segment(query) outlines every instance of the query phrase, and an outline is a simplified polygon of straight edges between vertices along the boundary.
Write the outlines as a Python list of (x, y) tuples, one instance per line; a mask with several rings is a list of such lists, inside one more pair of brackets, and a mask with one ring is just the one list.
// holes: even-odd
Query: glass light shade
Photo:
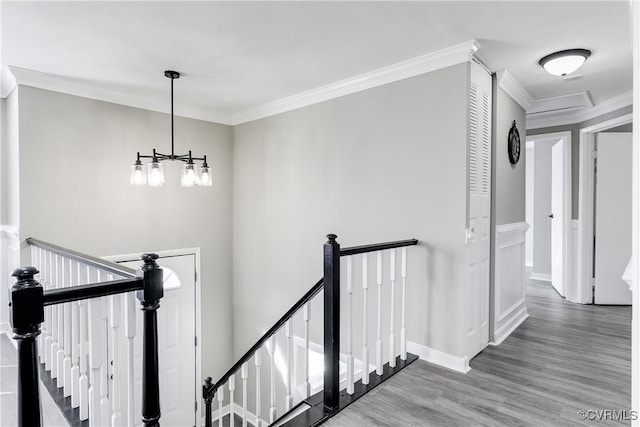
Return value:
[(590, 55), (591, 51), (584, 49), (572, 49), (558, 52), (546, 56), (539, 61), (539, 64), (548, 72), (553, 75), (560, 76), (565, 76), (574, 72), (580, 68)]
[(192, 163), (187, 163), (184, 167), (182, 172), (181, 185), (184, 187), (192, 187), (199, 182), (198, 181), (195, 169), (195, 165)]
[(210, 167), (206, 166), (203, 166), (199, 168), (199, 185), (204, 186), (212, 186), (212, 171)]
[(146, 175), (144, 171), (143, 166), (141, 163), (137, 163), (131, 166), (131, 184), (134, 185), (142, 185), (146, 184)]
[(156, 161), (155, 161), (148, 164), (147, 177), (149, 186), (154, 186), (158, 187), (164, 185), (164, 178), (163, 165)]

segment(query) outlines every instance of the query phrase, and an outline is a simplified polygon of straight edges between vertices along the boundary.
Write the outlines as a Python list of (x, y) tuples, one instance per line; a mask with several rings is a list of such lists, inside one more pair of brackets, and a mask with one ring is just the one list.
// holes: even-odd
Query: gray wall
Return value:
[[(93, 255), (100, 256), (195, 247), (201, 247), (202, 265), (201, 277), (202, 291), (202, 335), (203, 374), (215, 377), (222, 374), (231, 363), (232, 326), (231, 322), (232, 252), (232, 138), (231, 127), (177, 117), (175, 125), (176, 151), (191, 149), (196, 153), (207, 153), (214, 170), (214, 187), (184, 189), (179, 186), (180, 163), (165, 164), (166, 183), (162, 188), (136, 187), (129, 184), (130, 166), (135, 159), (136, 151), (149, 152), (154, 148), (166, 153), (170, 148), (170, 121), (168, 115), (21, 86), (19, 111), (20, 131), (20, 239), (32, 236)], [(29, 253), (23, 249), (24, 261)]]
[(454, 355), (465, 355), (463, 298), (466, 173), (466, 140), (468, 64), (455, 66), (264, 119), (234, 127), (234, 290), (233, 305), (235, 354), (240, 355), (294, 302), (322, 276), (322, 247), (327, 233), (336, 233), (342, 246), (348, 246), (415, 237), (421, 241), (420, 247), (410, 249), (409, 278), (408, 339)]
[(572, 143), (571, 153), (572, 183), (572, 219), (578, 219), (578, 214), (579, 208), (578, 203), (579, 181), (579, 149), (580, 145), (579, 134), (580, 129), (612, 119), (632, 112), (632, 106), (628, 106), (612, 112), (580, 123), (527, 130), (527, 135), (534, 135), (570, 131)]

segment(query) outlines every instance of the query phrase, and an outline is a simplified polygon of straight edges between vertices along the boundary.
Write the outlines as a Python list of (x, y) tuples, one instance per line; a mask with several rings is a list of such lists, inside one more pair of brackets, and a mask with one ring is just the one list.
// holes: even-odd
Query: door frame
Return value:
[[(557, 144), (562, 144), (563, 154), (563, 172), (562, 181), (564, 189), (565, 197), (563, 204), (565, 214), (562, 226), (562, 235), (563, 285), (564, 297), (568, 300), (573, 301), (572, 297), (575, 295), (575, 283), (572, 279), (572, 271), (571, 267), (572, 263), (570, 247), (571, 241), (570, 235), (572, 215), (571, 214), (572, 192), (571, 177), (572, 173), (571, 160), (571, 153), (572, 139), (570, 131), (559, 132), (531, 135), (527, 135), (526, 140), (528, 142), (532, 141), (534, 144), (534, 154), (537, 141), (558, 140)], [(535, 205), (535, 196), (533, 202)]]
[[(196, 363), (195, 384), (195, 396), (198, 407), (194, 414), (196, 422), (201, 418), (200, 415), (202, 410), (201, 403), (203, 398), (202, 393), (201, 381), (202, 377), (201, 363), (202, 359), (201, 322), (201, 305), (198, 303), (202, 300), (201, 295), (201, 252), (200, 248), (184, 248), (182, 249), (176, 249), (160, 251), (146, 251), (156, 253), (160, 258), (165, 257), (183, 256), (194, 255), (195, 259), (195, 320), (195, 336), (198, 344), (195, 350)], [(106, 256), (101, 258), (113, 262), (118, 262), (139, 259), (141, 251), (138, 253), (126, 254)]]
[(595, 176), (592, 164), (595, 145), (595, 134), (613, 128), (632, 122), (632, 114), (630, 113), (594, 125), (579, 129), (580, 136), (579, 153), (579, 180), (578, 201), (579, 205), (577, 263), (577, 274), (575, 299), (570, 299), (571, 301), (584, 304), (591, 304), (593, 300), (593, 290), (594, 280), (592, 276), (594, 250), (593, 246), (594, 232), (593, 226), (594, 216), (594, 183)]

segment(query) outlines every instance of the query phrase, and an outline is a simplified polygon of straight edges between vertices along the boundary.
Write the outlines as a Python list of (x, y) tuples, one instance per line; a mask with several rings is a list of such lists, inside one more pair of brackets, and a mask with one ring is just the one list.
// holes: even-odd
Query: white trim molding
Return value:
[(480, 45), (475, 39), (466, 42), (365, 73), (310, 90), (247, 110), (233, 115), (231, 124), (236, 125), (293, 110), (340, 97), (405, 79), (458, 64), (470, 61)]
[(525, 246), (526, 232), (530, 225), (524, 222), (506, 224), (497, 225), (495, 233), (495, 270), (493, 316), (493, 336), (489, 344), (496, 346), (501, 344), (521, 323), (529, 317), (525, 303)]
[(0, 67), (0, 98), (4, 99), (10, 96), (17, 86), (16, 80), (14, 76), (7, 66)]
[(462, 357), (456, 356), (437, 350), (431, 348), (427, 346), (413, 342), (407, 340), (407, 351), (418, 356), (422, 360), (462, 373), (466, 373), (471, 370), (469, 363), (470, 359), (467, 357)]
[(633, 105), (632, 92), (627, 92), (601, 102), (591, 107), (567, 109), (560, 111), (554, 111), (531, 114), (527, 114), (526, 121), (526, 130), (581, 123), (626, 107)]
[(496, 75), (498, 86), (501, 88), (526, 111), (534, 101), (532, 97), (529, 94), (511, 74), (505, 69), (497, 72)]

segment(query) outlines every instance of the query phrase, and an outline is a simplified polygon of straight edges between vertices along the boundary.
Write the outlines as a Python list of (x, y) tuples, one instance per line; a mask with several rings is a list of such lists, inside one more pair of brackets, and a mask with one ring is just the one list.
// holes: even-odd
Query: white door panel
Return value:
[(552, 145), (552, 158), (551, 173), (552, 177), (551, 196), (551, 267), (552, 285), (561, 296), (565, 296), (563, 273), (563, 247), (564, 243), (563, 234), (563, 225), (565, 221), (564, 202), (566, 196), (564, 191), (563, 176), (564, 153), (562, 140)]
[(627, 284), (621, 279), (631, 255), (631, 239), (632, 209), (631, 205), (632, 189), (632, 144), (631, 133), (599, 133), (598, 137), (595, 210), (595, 304), (631, 304), (632, 295)]

